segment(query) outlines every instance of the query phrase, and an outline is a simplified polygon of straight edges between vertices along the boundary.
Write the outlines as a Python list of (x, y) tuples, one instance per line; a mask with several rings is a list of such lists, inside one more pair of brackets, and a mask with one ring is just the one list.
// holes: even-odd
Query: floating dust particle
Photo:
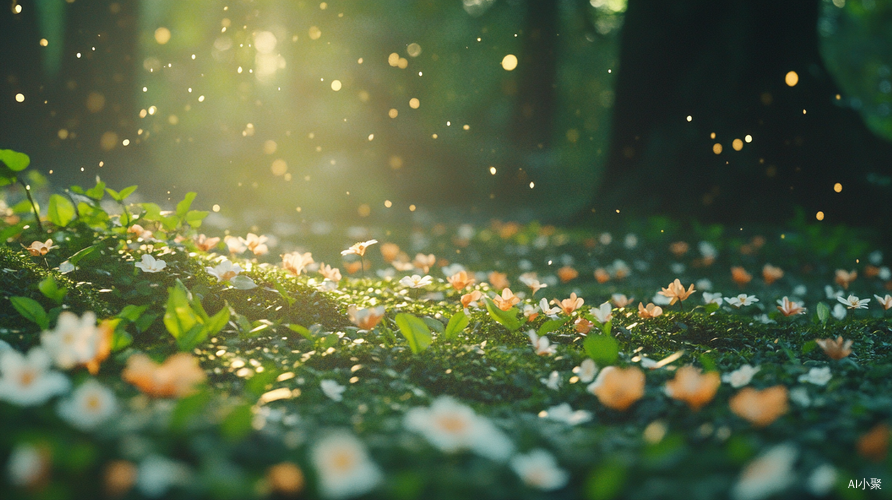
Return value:
[(518, 60), (516, 56), (512, 54), (508, 54), (502, 59), (501, 64), (504, 70), (508, 71), (512, 71), (516, 68), (518, 64)]

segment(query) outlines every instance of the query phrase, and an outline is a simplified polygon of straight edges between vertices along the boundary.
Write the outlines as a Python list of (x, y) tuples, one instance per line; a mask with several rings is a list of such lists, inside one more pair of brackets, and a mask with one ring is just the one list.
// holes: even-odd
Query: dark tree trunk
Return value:
[[(611, 149), (606, 172), (592, 208), (597, 212), (620, 210), (642, 214), (659, 213), (730, 222), (788, 219), (799, 205), (811, 216), (822, 210), (828, 220), (862, 223), (885, 220), (892, 214), (888, 181), (892, 172), (892, 145), (871, 134), (856, 111), (838, 105), (840, 91), (828, 73), (818, 51), (819, 0), (749, 0), (666, 2), (659, 0), (630, 0), (622, 31)], [(784, 82), (789, 71), (798, 73), (798, 83), (791, 87)], [(753, 139), (736, 152), (733, 139), (745, 140), (747, 134)], [(836, 183), (843, 185), (840, 193), (833, 191)]]

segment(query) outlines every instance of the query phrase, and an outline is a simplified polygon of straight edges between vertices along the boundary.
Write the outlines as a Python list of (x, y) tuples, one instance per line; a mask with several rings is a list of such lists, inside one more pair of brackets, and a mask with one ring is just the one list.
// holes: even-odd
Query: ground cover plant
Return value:
[(498, 221), (479, 226), (420, 220), (411, 228), (275, 223), (244, 231), (214, 225), (214, 215), (192, 208), (196, 193), (171, 206), (131, 202), (136, 186), (115, 191), (101, 182), (48, 195), (42, 212), (25, 181), (28, 157), (4, 149), (3, 245), (0, 249), (0, 490), (5, 498), (589, 498), (890, 498), (888, 444), (892, 419), (891, 272), (882, 252), (853, 230), (794, 221), (785, 228), (741, 231), (656, 218), (609, 230), (573, 229)]

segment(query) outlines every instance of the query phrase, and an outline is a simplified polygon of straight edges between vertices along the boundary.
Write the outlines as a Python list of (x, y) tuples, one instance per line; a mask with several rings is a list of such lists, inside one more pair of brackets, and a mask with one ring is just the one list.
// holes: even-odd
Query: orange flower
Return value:
[(507, 275), (504, 273), (493, 271), (488, 276), (488, 280), (495, 290), (501, 290), (508, 287), (510, 283), (507, 279)]
[(603, 268), (599, 268), (594, 271), (594, 276), (598, 283), (604, 283), (609, 281), (610, 277), (609, 273)]
[(519, 223), (513, 221), (502, 224), (496, 226), (500, 236), (503, 239), (508, 239), (518, 233), (520, 229)]
[(509, 288), (504, 288), (501, 293), (501, 296), (497, 295), (493, 298), (493, 302), (503, 311), (506, 311), (512, 308), (516, 304), (520, 302), (520, 298), (516, 297), (513, 293)]
[(611, 297), (611, 301), (615, 307), (619, 308), (623, 308), (632, 303), (633, 299), (623, 294), (613, 294)]
[(848, 272), (842, 269), (837, 269), (835, 272), (835, 282), (847, 290), (850, 283), (857, 278), (857, 271), (855, 270)]
[(356, 325), (360, 330), (371, 330), (378, 324), (385, 314), (385, 308), (382, 306), (371, 308), (359, 309), (354, 305), (350, 305), (347, 310), (350, 321)]
[(763, 278), (766, 284), (771, 285), (776, 281), (784, 276), (784, 272), (781, 268), (773, 266), (769, 264), (764, 264), (762, 271)]
[(864, 276), (869, 279), (872, 278), (876, 277), (880, 272), (880, 268), (876, 266), (870, 265), (866, 265), (863, 271), (864, 272)]
[(788, 300), (788, 297), (784, 296), (777, 307), (778, 310), (786, 317), (797, 315), (805, 313), (806, 309), (802, 305), (804, 304), (797, 302)]
[(396, 259), (400, 252), (399, 246), (393, 243), (383, 243), (380, 247), (380, 251), (385, 262), (390, 263)]
[(123, 497), (132, 488), (136, 481), (138, 470), (135, 464), (126, 460), (115, 460), (106, 464), (104, 471), (104, 479), (105, 491), (107, 496), (113, 498)]
[(670, 298), (670, 306), (679, 300), (684, 301), (693, 293), (696, 291), (693, 283), (686, 291), (679, 279), (675, 279), (667, 288), (662, 288), (662, 291), (658, 293), (669, 298)]
[(561, 282), (564, 283), (568, 282), (578, 277), (578, 271), (570, 266), (565, 266), (557, 269), (557, 274)]
[(883, 307), (884, 311), (892, 308), (892, 295), (886, 294), (884, 298), (876, 294), (875, 297), (879, 305)]
[(372, 245), (378, 243), (375, 239), (357, 243), (351, 245), (348, 249), (341, 252), (342, 255), (355, 254), (363, 257), (367, 248)]
[(680, 258), (688, 252), (690, 246), (686, 242), (682, 241), (678, 241), (671, 244), (669, 248), (670, 252), (674, 254), (676, 258)]
[(197, 247), (201, 250), (207, 252), (214, 248), (218, 245), (220, 241), (220, 237), (215, 237), (209, 238), (203, 234), (199, 234), (194, 240)]
[(835, 360), (842, 359), (850, 355), (852, 351), (850, 348), (853, 342), (852, 340), (846, 340), (844, 341), (842, 336), (839, 336), (836, 340), (832, 339), (815, 339), (816, 343), (820, 346), (829, 357)]
[(719, 374), (713, 371), (702, 374), (699, 368), (688, 365), (678, 369), (674, 379), (666, 382), (666, 392), (670, 397), (687, 403), (693, 411), (697, 411), (713, 399), (721, 382)]
[(572, 292), (570, 298), (561, 301), (557, 301), (557, 299), (552, 300), (552, 303), (558, 305), (564, 313), (568, 315), (572, 315), (574, 311), (581, 307), (584, 303), (584, 299), (577, 297), (575, 292)]
[(639, 301), (639, 316), (644, 319), (655, 318), (661, 315), (663, 311), (661, 307), (657, 306), (650, 302), (646, 307)]
[(461, 301), (463, 308), (468, 308), (471, 304), (480, 300), (482, 296), (480, 291), (475, 290), (467, 294), (461, 296)]
[(297, 252), (293, 252), (282, 255), (284, 269), (296, 276), (298, 276), (304, 271), (305, 267), (313, 263), (314, 261), (310, 252), (303, 253)]
[(436, 259), (434, 254), (430, 254), (426, 255), (418, 253), (412, 263), (416, 267), (422, 269), (424, 273), (428, 273), (431, 267), (436, 263)]
[(362, 268), (363, 264), (361, 261), (356, 261), (352, 262), (344, 262), (344, 268), (348, 274), (354, 274)]
[(123, 380), (139, 388), (143, 393), (155, 397), (182, 397), (195, 392), (194, 386), (202, 382), (206, 379), (205, 373), (200, 367), (197, 359), (187, 353), (178, 353), (168, 358), (160, 366), (144, 354), (136, 354), (129, 357), (125, 368), (122, 373)]
[(584, 335), (589, 333), (589, 331), (593, 328), (594, 324), (586, 318), (578, 317), (574, 323), (575, 331), (579, 333)]
[(594, 382), (588, 386), (587, 390), (599, 398), (600, 403), (608, 407), (621, 411), (625, 410), (643, 396), (645, 384), (645, 374), (637, 367), (633, 366), (625, 369), (608, 366), (601, 370)]
[(105, 320), (97, 327), (99, 338), (96, 353), (93, 359), (84, 364), (92, 375), (97, 375), (101, 364), (110, 355), (113, 336), (114, 328), (109, 320)]
[(778, 385), (760, 391), (751, 387), (747, 387), (743, 389), (730, 399), (729, 404), (731, 409), (734, 413), (758, 427), (765, 427), (787, 412), (788, 408), (788, 394), (786, 386)]
[(732, 279), (737, 285), (742, 287), (750, 282), (753, 276), (742, 267), (738, 266), (731, 267)]
[(38, 241), (32, 242), (30, 246), (26, 247), (22, 245), (29, 253), (32, 256), (45, 256), (51, 249), (59, 247), (53, 245), (53, 239), (48, 239), (45, 243)]
[(138, 224), (134, 224), (128, 228), (127, 231), (128, 234), (132, 234), (139, 238), (146, 240), (150, 239), (153, 235), (152, 231), (147, 230)]
[(860, 437), (857, 443), (857, 447), (859, 454), (875, 462), (882, 462), (887, 456), (888, 452), (890, 433), (890, 428), (888, 424), (884, 423), (880, 423), (875, 426), (867, 433)]
[(342, 276), (338, 268), (334, 268), (330, 266), (323, 263), (320, 263), (319, 273), (326, 279), (336, 282), (341, 280)]
[(467, 287), (474, 284), (475, 280), (473, 277), (469, 277), (466, 271), (460, 271), (447, 278), (447, 280), (452, 286), (456, 291), (462, 290)]
[(266, 480), (271, 490), (275, 493), (284, 496), (294, 497), (304, 489), (305, 485), (305, 477), (301, 469), (296, 465), (290, 462), (284, 462), (271, 466), (267, 471), (266, 476)]

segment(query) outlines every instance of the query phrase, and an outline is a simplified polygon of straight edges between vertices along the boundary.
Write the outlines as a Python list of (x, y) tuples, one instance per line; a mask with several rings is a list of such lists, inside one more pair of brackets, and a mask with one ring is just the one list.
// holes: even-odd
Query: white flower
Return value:
[(60, 402), (57, 409), (60, 416), (71, 425), (82, 430), (92, 430), (115, 414), (118, 408), (116, 399), (113, 392), (102, 384), (91, 378), (73, 391), (70, 397)]
[(228, 248), (230, 253), (237, 254), (246, 251), (248, 247), (246, 246), (244, 242), (241, 238), (229, 235), (224, 237), (224, 241)]
[(140, 268), (144, 272), (152, 273), (159, 272), (166, 267), (166, 262), (159, 259), (155, 259), (152, 255), (148, 254), (143, 254), (142, 257), (141, 262), (136, 263), (134, 267)]
[(642, 368), (651, 369), (655, 369), (659, 363), (659, 362), (656, 361), (648, 357), (644, 356), (642, 356), (640, 362)]
[(706, 241), (702, 241), (698, 243), (698, 249), (701, 254), (705, 258), (712, 259), (714, 260), (718, 255), (718, 251), (715, 246), (710, 243)]
[(835, 304), (833, 309), (831, 313), (833, 317), (838, 320), (842, 320), (846, 317), (847, 313), (847, 309), (841, 304)]
[(49, 371), (52, 360), (42, 347), (33, 347), (26, 356), (14, 350), (3, 351), (0, 355), (0, 371), (2, 375), (0, 379), (0, 399), (22, 406), (30, 406), (42, 404), (54, 395), (60, 394), (68, 391), (71, 383), (61, 372)]
[(228, 281), (240, 274), (244, 270), (237, 264), (235, 264), (228, 260), (224, 260), (214, 267), (206, 267), (206, 271), (211, 275), (217, 278), (218, 282)]
[(96, 325), (96, 315), (92, 312), (85, 312), (81, 318), (69, 311), (64, 311), (59, 315), (55, 330), (44, 331), (41, 335), (41, 345), (53, 359), (58, 367), (64, 369), (70, 369), (77, 365), (89, 362), (96, 356), (102, 335)]
[(579, 410), (573, 411), (569, 404), (564, 403), (549, 408), (539, 413), (540, 417), (568, 424), (570, 426), (591, 421), (592, 417), (591, 411), (583, 410)]
[(528, 318), (539, 313), (539, 307), (537, 306), (526, 304), (525, 306), (524, 304), (523, 314), (525, 318)]
[(829, 285), (825, 285), (825, 290), (826, 298), (828, 299), (832, 299), (842, 297), (843, 293), (841, 290), (834, 291), (834, 289)]
[(548, 355), (556, 353), (556, 347), (550, 344), (550, 342), (546, 336), (539, 337), (535, 331), (531, 330), (527, 333), (534, 349), (538, 355)]
[(704, 278), (695, 281), (695, 287), (697, 290), (706, 291), (711, 290), (713, 286), (711, 280)]
[(789, 399), (793, 402), (802, 407), (807, 407), (811, 405), (811, 400), (805, 387), (801, 386), (800, 387), (796, 387), (790, 390), (789, 395)]
[(322, 496), (330, 498), (342, 498), (362, 495), (374, 489), (383, 479), (383, 475), (377, 465), (370, 460), (365, 445), (353, 435), (344, 431), (339, 431), (324, 438), (313, 447), (311, 454), (313, 463), (317, 471), (319, 479), (319, 486)]
[(543, 449), (534, 449), (529, 453), (516, 455), (510, 459), (510, 466), (527, 486), (544, 491), (552, 491), (563, 487), (568, 483), (569, 475), (565, 470), (560, 468), (552, 455)]
[(465, 267), (458, 263), (454, 263), (440, 268), (446, 277), (450, 277), (462, 271), (466, 271)]
[(48, 472), (49, 466), (49, 460), (46, 452), (30, 444), (19, 444), (12, 451), (9, 457), (7, 465), (7, 472), (11, 483), (20, 487), (28, 487), (34, 485)]
[(831, 371), (830, 367), (825, 366), (820, 368), (816, 367), (812, 367), (807, 374), (800, 375), (797, 381), (804, 383), (810, 383), (823, 386), (827, 384), (832, 377)]
[(138, 466), (137, 475), (136, 489), (146, 497), (154, 498), (163, 497), (171, 487), (187, 485), (191, 478), (191, 469), (184, 463), (153, 454), (145, 458)]
[(722, 381), (730, 384), (734, 388), (739, 388), (749, 384), (754, 374), (760, 370), (760, 366), (755, 368), (748, 364), (745, 364), (736, 370), (730, 373), (723, 374)]
[(249, 277), (245, 276), (236, 276), (230, 279), (230, 284), (235, 288), (241, 290), (249, 290), (257, 287), (256, 283)]
[(868, 257), (869, 260), (872, 265), (878, 266), (882, 263), (883, 255), (881, 250), (875, 250), (869, 254)]
[(809, 492), (816, 496), (822, 497), (828, 494), (837, 481), (838, 475), (836, 468), (829, 464), (824, 464), (819, 466), (811, 473), (806, 481), (806, 485)]
[(632, 233), (628, 233), (624, 238), (624, 247), (627, 249), (634, 249), (638, 244), (638, 239), (636, 235)]
[(879, 268), (878, 276), (881, 280), (886, 281), (892, 279), (892, 270), (887, 266), (883, 266)]
[(66, 274), (76, 270), (76, 267), (67, 260), (60, 263), (58, 268), (60, 273), (62, 274)]
[(561, 378), (559, 372), (555, 371), (552, 371), (547, 379), (540, 379), (541, 382), (546, 385), (549, 389), (554, 390), (559, 390), (561, 383)]
[(407, 276), (400, 279), (399, 283), (406, 287), (413, 288), (420, 288), (432, 284), (433, 278), (427, 275), (423, 277), (416, 275)]
[(724, 298), (725, 302), (734, 307), (738, 308), (751, 305), (754, 303), (759, 301), (757, 297), (753, 295), (748, 295), (744, 293), (732, 298)]
[(655, 305), (664, 306), (670, 305), (671, 299), (670, 297), (657, 293), (651, 300)]
[(543, 314), (550, 316), (555, 316), (561, 312), (561, 308), (557, 306), (553, 308), (549, 307), (549, 303), (547, 298), (542, 298), (540, 301), (539, 306)]
[(346, 387), (340, 384), (333, 380), (326, 379), (321, 381), (320, 384), (322, 390), (325, 395), (336, 402), (340, 402), (343, 398), (342, 393), (345, 391)]
[(574, 370), (582, 383), (589, 383), (594, 379), (598, 372), (598, 368), (594, 361), (590, 358), (587, 358), (581, 362), (578, 368)]
[(713, 304), (711, 303), (717, 304), (721, 306), (723, 302), (722, 294), (719, 292), (713, 293), (707, 292), (703, 292), (702, 295), (705, 304)]
[(744, 469), (739, 480), (732, 489), (732, 497), (737, 500), (755, 500), (765, 498), (787, 488), (796, 479), (791, 466), (798, 456), (798, 451), (792, 444), (784, 443), (774, 447), (749, 463)]
[(484, 457), (499, 461), (507, 460), (513, 451), (513, 445), (503, 433), (485, 417), (478, 416), (472, 409), (447, 396), (436, 398), (429, 408), (419, 407), (410, 409), (405, 415), (404, 425), (407, 429), (421, 434), (434, 446), (444, 452), (451, 453), (463, 450), (470, 450)]
[(869, 297), (865, 299), (860, 299), (856, 296), (850, 294), (845, 300), (841, 297), (837, 297), (838, 301), (849, 309), (867, 309), (867, 305), (870, 301)]
[(670, 265), (670, 271), (675, 275), (679, 275), (684, 273), (686, 268), (686, 266), (682, 263), (676, 262), (671, 264)]
[(597, 308), (590, 308), (590, 311), (593, 317), (597, 319), (601, 324), (605, 324), (612, 320), (612, 305), (609, 301), (602, 304)]

